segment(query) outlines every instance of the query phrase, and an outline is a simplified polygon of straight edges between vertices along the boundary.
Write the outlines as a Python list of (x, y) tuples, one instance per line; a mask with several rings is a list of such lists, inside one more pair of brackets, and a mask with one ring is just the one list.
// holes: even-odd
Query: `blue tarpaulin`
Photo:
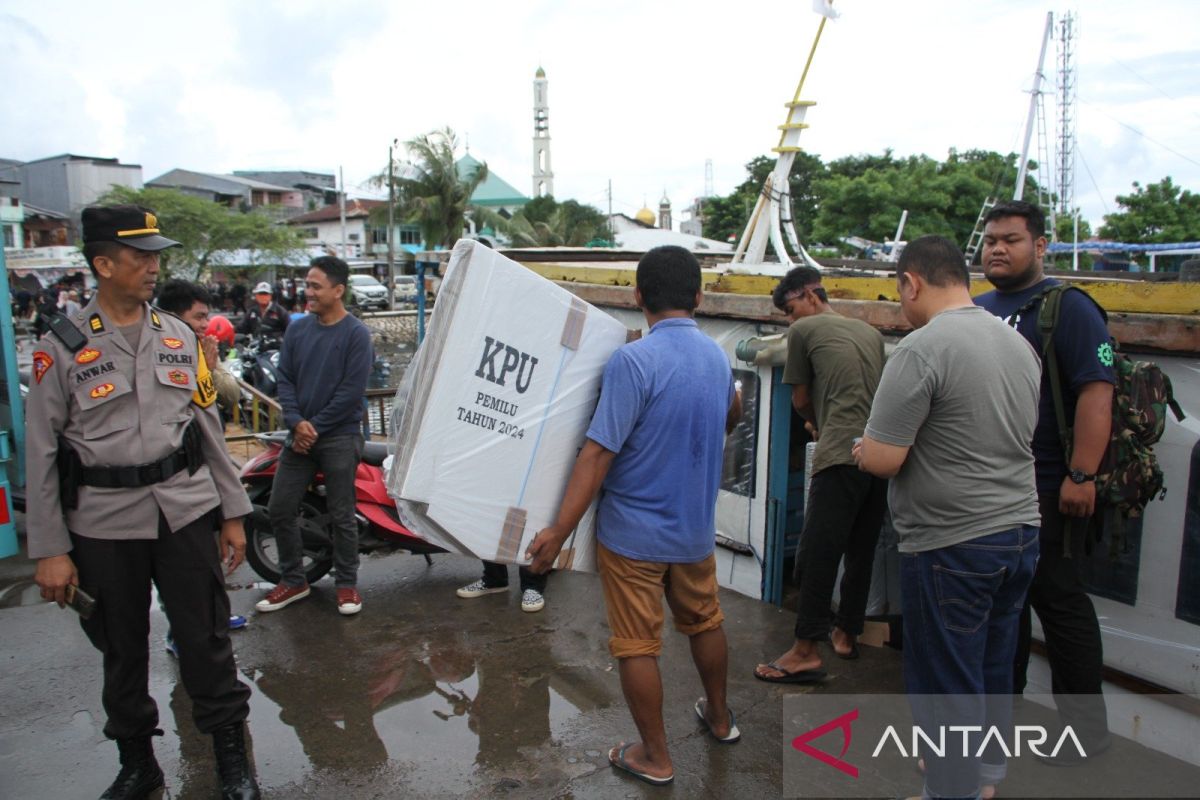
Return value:
[[(1107, 241), (1080, 241), (1077, 246), (1080, 252), (1096, 252), (1152, 253), (1189, 251), (1200, 253), (1200, 242), (1167, 243), (1147, 244), (1135, 244)], [(1047, 252), (1052, 253), (1072, 252), (1076, 246), (1072, 243), (1059, 243), (1050, 243), (1047, 248)]]

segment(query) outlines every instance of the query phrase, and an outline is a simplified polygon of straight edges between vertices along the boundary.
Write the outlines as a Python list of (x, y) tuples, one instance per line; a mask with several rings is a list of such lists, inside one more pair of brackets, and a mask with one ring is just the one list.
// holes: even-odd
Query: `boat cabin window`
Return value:
[(758, 419), (759, 409), (759, 376), (755, 370), (733, 369), (734, 379), (741, 382), (742, 402), (742, 418), (726, 441), (721, 488), (726, 491), (751, 498), (755, 496)]

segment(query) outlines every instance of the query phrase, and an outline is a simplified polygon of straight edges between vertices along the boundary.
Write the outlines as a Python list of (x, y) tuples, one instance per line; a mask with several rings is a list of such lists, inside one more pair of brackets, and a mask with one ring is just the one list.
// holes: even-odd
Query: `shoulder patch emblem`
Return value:
[(36, 351), (32, 358), (33, 372), (36, 383), (40, 383), (45, 374), (54, 363), (53, 359), (46, 351)]
[(169, 380), (176, 385), (187, 386), (190, 381), (188, 374), (181, 370), (171, 370), (168, 374)]
[(89, 393), (91, 398), (96, 399), (100, 399), (106, 397), (116, 389), (112, 383), (104, 383), (93, 388)]
[(1106, 342), (1098, 346), (1097, 351), (1097, 356), (1099, 361), (1103, 366), (1112, 367), (1114, 363), (1114, 352), (1111, 343)]
[(89, 319), (89, 328), (94, 333), (99, 333), (104, 331), (105, 327), (99, 315), (94, 313)]
[(76, 355), (75, 361), (79, 364), (86, 364), (95, 360), (101, 356), (101, 351), (93, 348), (85, 348)]
[(162, 341), (165, 346), (173, 350), (177, 350), (183, 348), (183, 341), (176, 338), (163, 338)]

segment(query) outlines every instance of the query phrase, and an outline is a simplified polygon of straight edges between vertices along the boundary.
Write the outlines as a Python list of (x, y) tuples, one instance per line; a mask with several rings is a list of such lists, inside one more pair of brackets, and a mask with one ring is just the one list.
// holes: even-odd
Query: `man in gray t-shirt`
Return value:
[[(1035, 353), (1020, 335), (972, 302), (963, 254), (946, 238), (927, 236), (908, 244), (896, 267), (903, 314), (916, 330), (902, 341), (885, 365), (862, 442), (854, 450), (860, 469), (891, 480), (889, 500), (900, 543), (905, 683), (916, 723), (928, 731), (940, 725), (980, 726), (968, 752), (977, 754), (988, 729), (1008, 730), (1012, 703), (993, 698), (985, 703), (980, 695), (1009, 695), (1020, 613), (1037, 562), (1039, 518), (1031, 442), (1037, 416), (1041, 366)], [(980, 758), (927, 758), (924, 796), (975, 796), (1005, 776), (1004, 751), (990, 745)], [(933, 707), (925, 696), (954, 695)]]

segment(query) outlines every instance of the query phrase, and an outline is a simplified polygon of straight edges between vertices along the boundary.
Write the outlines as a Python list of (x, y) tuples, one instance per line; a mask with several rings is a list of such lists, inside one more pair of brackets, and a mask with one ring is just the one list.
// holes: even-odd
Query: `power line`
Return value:
[(1105, 200), (1104, 196), (1097, 183), (1083, 154), (1082, 150), (1076, 148), (1076, 154), (1081, 162), (1082, 162), (1090, 180), (1104, 208), (1105, 216), (1110, 213), (1109, 208)]
[(1155, 144), (1182, 159), (1196, 166), (1200, 166), (1200, 162), (1151, 137), (1133, 126), (1120, 120), (1108, 113), (1098, 106), (1091, 103), (1086, 100), (1082, 100), (1082, 102), (1106, 116), (1113, 121), (1144, 138), (1148, 141)]

